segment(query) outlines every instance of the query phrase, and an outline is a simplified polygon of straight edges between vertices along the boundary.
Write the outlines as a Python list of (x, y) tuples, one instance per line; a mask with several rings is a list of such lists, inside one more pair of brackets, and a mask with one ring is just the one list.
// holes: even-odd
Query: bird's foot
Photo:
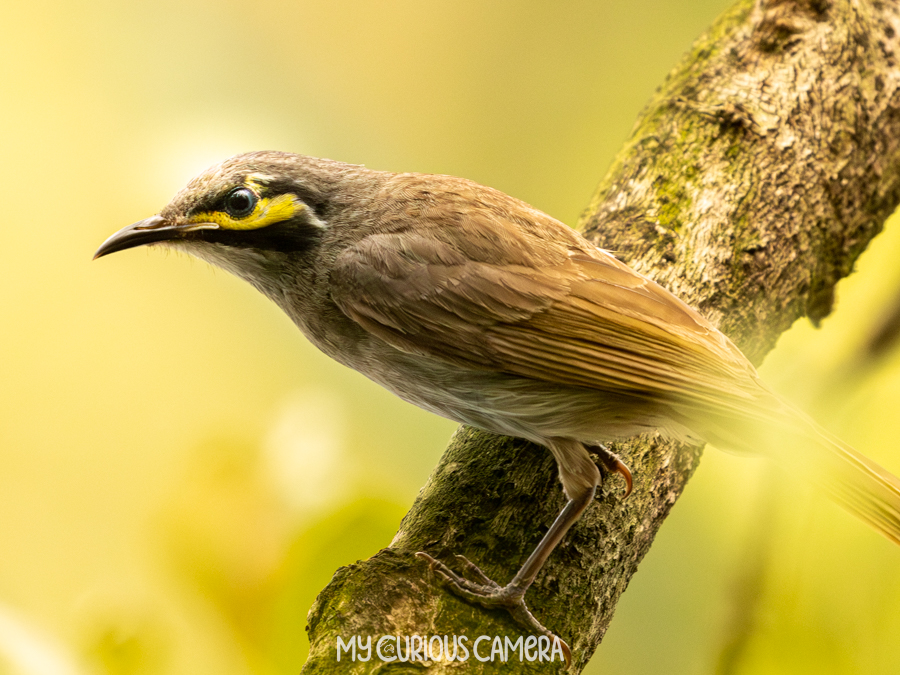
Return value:
[(617, 473), (622, 476), (626, 483), (626, 490), (623, 499), (628, 497), (632, 491), (633, 485), (632, 473), (628, 467), (616, 454), (612, 452), (605, 446), (600, 444), (585, 446), (589, 451), (595, 453), (599, 459), (598, 466), (607, 474), (613, 474)]
[(552, 641), (558, 640), (568, 668), (571, 664), (571, 651), (567, 643), (543, 626), (533, 615), (524, 603), (524, 596), (527, 588), (518, 587), (511, 583), (505, 586), (501, 586), (489, 578), (473, 563), (463, 556), (459, 555), (455, 556), (463, 567), (465, 576), (459, 575), (442, 562), (423, 552), (417, 552), (416, 556), (429, 564), (430, 569), (441, 576), (455, 594), (472, 603), (477, 604), (489, 609), (505, 608), (516, 622), (536, 634), (545, 636)]

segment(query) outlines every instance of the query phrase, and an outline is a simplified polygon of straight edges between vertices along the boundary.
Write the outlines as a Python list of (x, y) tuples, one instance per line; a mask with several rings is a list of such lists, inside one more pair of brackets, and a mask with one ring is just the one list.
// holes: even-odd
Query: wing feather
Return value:
[[(662, 287), (644, 277), (547, 216), (549, 233), (558, 235), (539, 239), (506, 222), (503, 239), (486, 235), (484, 230), (497, 224), (468, 219), (463, 226), (439, 228), (429, 220), (416, 230), (369, 235), (341, 253), (332, 271), (332, 297), (343, 312), (379, 338), (401, 350), (425, 355), (468, 368), (496, 371), (560, 384), (666, 398), (677, 403), (721, 410), (724, 406), (745, 411), (759, 391), (754, 369), (733, 344), (698, 313)], [(525, 265), (490, 260), (508, 261), (508, 246), (519, 246)], [(466, 250), (469, 241), (477, 241), (477, 251)], [(498, 249), (492, 257), (488, 244), (491, 240)]]

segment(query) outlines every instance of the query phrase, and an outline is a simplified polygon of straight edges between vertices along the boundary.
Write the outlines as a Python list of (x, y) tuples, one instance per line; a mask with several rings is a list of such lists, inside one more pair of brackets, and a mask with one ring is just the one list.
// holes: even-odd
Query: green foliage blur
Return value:
[[(411, 407), (317, 353), (278, 310), (241, 282), (187, 257), (139, 248), (91, 263), (92, 252), (114, 230), (157, 212), (184, 183), (206, 166), (238, 152), (272, 148), (325, 156), (381, 169), (458, 174), (497, 187), (573, 224), (650, 94), (698, 35), (728, 4), (722, 0), (472, 1), (162, 1), (134, 2), (42, 0), (5, 4), (0, 29), (0, 175), (4, 187), (0, 285), (0, 672), (33, 675), (181, 673), (256, 674), (297, 673), (306, 654), (305, 613), (335, 570), (386, 547), (455, 426)], [(613, 625), (587, 672), (627, 674), (890, 673), (900, 661), (900, 552), (806, 487), (766, 465), (710, 450), (623, 600)], [(890, 225), (839, 290), (839, 309), (818, 331), (800, 321), (762, 368), (767, 381), (853, 445), (900, 473), (896, 411), (900, 404), (900, 363), (895, 349), (874, 360), (861, 347), (897, 298), (900, 234)]]

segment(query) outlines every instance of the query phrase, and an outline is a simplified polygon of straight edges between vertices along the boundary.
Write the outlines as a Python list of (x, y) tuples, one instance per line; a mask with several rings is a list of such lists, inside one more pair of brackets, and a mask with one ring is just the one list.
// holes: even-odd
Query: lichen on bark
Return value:
[[(847, 0), (741, 0), (700, 37), (648, 104), (584, 214), (580, 227), (588, 237), (696, 306), (734, 340), (754, 362), (759, 362), (782, 332), (802, 315), (819, 322), (831, 310), (836, 285), (900, 201), (900, 75), (895, 58), (900, 44), (900, 13), (896, 4)], [(336, 638), (357, 635), (522, 635), (521, 629), (504, 614), (467, 605), (444, 589), (413, 554), (423, 549), (444, 560), (463, 553), (497, 581), (509, 579), (564, 504), (552, 458), (542, 447), (461, 427), (389, 546), (370, 559), (339, 570), (309, 612), (310, 653), (303, 673), (486, 672), (497, 666), (479, 661), (418, 663), (336, 662)], [(635, 473), (635, 493), (623, 503), (620, 483), (607, 480), (598, 498), (552, 556), (525, 599), (536, 615), (571, 644), (575, 657), (572, 672), (580, 672), (603, 637), (620, 596), (699, 461), (700, 449), (644, 437), (615, 446)], [(506, 665), (505, 672), (562, 672), (561, 666), (516, 661)]]

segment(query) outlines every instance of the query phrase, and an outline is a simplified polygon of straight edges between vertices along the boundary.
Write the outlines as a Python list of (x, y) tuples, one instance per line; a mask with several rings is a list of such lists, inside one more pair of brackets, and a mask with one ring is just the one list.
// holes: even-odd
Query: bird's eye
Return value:
[(225, 203), (225, 210), (232, 218), (243, 218), (249, 215), (254, 209), (257, 203), (258, 199), (257, 195), (250, 189), (241, 187), (234, 189), (226, 196)]

